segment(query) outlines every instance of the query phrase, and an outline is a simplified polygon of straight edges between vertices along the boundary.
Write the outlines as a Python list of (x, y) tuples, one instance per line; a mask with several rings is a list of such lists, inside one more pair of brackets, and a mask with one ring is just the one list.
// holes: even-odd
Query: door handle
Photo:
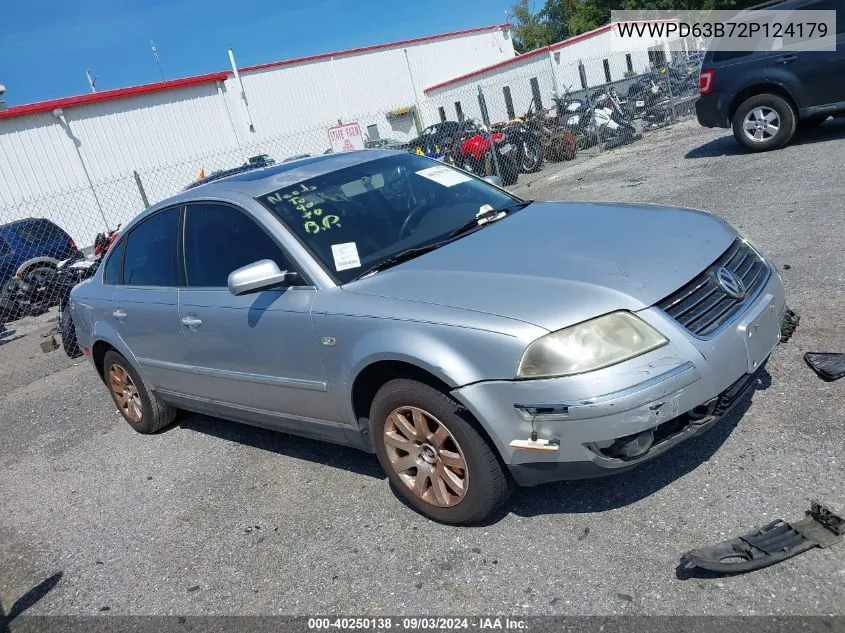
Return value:
[(797, 55), (786, 55), (782, 57), (781, 57), (776, 60), (776, 63), (781, 64), (787, 64), (791, 63), (797, 59)]
[(197, 318), (198, 317), (192, 315), (188, 315), (181, 319), (181, 323), (187, 327), (192, 330), (196, 330), (202, 323), (201, 319)]
[(127, 317), (127, 313), (123, 311), (124, 310), (118, 308), (118, 309), (114, 310), (112, 314), (115, 319), (121, 322), (125, 321)]

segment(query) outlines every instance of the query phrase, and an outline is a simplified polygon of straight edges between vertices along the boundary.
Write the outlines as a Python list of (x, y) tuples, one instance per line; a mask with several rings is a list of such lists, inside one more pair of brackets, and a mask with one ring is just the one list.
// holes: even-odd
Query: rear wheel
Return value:
[(133, 429), (142, 434), (154, 433), (172, 423), (175, 418), (176, 410), (166, 405), (149, 387), (123, 356), (113, 350), (106, 353), (104, 359), (104, 378), (113, 399), (120, 413)]
[(765, 151), (781, 147), (791, 139), (796, 129), (796, 115), (791, 105), (782, 97), (772, 94), (762, 94), (751, 97), (742, 103), (736, 111), (732, 119), (733, 131), (735, 137), (743, 146), (752, 151)]
[(511, 490), (509, 480), (493, 449), (470, 421), (464, 418), (465, 411), (447, 395), (431, 386), (411, 379), (395, 379), (382, 386), (375, 397), (370, 411), (373, 436), (378, 458), (395, 489), (412, 507), (433, 520), (451, 524), (465, 524), (479, 522), (486, 518), (507, 500)]

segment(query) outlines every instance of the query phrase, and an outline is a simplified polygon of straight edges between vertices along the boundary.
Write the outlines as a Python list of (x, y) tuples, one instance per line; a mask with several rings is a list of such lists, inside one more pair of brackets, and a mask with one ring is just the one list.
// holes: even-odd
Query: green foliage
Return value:
[(514, 46), (521, 53), (589, 31), (609, 23), (612, 10), (674, 10), (678, 11), (722, 9), (741, 9), (757, 4), (761, 0), (546, 0), (544, 6), (537, 12), (528, 0), (521, 0), (512, 7), (512, 18), (514, 22)]

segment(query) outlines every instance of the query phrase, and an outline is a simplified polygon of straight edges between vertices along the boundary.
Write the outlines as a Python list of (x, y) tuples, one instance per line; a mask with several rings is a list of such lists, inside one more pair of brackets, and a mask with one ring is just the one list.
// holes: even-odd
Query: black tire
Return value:
[[(499, 460), (494, 448), (487, 442), (463, 408), (445, 393), (431, 386), (414, 380), (402, 378), (391, 380), (380, 388), (373, 401), (370, 412), (371, 430), (378, 458), (396, 492), (411, 506), (422, 514), (436, 521), (448, 524), (468, 524), (480, 522), (487, 518), (507, 500), (512, 489), (509, 477)], [(428, 430), (441, 424), (452, 437), (447, 442), (454, 441), (457, 453), (462, 455), (466, 468), (462, 470), (466, 481), (465, 495), (453, 505), (445, 506), (432, 503), (415, 494), (407, 480), (403, 479), (391, 464), (385, 437), (385, 429), (390, 413), (403, 408), (416, 408), (429, 414)], [(421, 471), (415, 466), (404, 471), (416, 479)], [(424, 479), (429, 486), (426, 493), (436, 497), (432, 479)], [(432, 459), (439, 465), (440, 455), (445, 451), (435, 450)], [(424, 442), (437, 445), (432, 432)], [(422, 450), (416, 462), (425, 467)]]
[(532, 136), (532, 138), (526, 138), (520, 142), (520, 165), (522, 173), (535, 173), (541, 169), (543, 164), (543, 151), (537, 138)]
[[(175, 409), (165, 404), (136, 371), (126, 359), (114, 350), (105, 353), (103, 366), (104, 380), (120, 413), (134, 430), (143, 434), (149, 434), (154, 433), (174, 422), (176, 413)], [(132, 420), (126, 410), (122, 408), (112, 388), (110, 380), (110, 374), (112, 366), (119, 366), (130, 377), (140, 399), (140, 420), (136, 421)]]
[[(742, 103), (737, 109), (732, 119), (733, 133), (738, 142), (750, 151), (766, 151), (781, 147), (791, 139), (796, 131), (797, 119), (794, 109), (784, 98), (774, 94), (759, 94), (751, 97)], [(761, 130), (762, 140), (756, 140), (749, 138), (744, 129), (746, 116), (761, 107), (763, 112), (767, 110), (774, 111), (778, 118), (777, 132), (770, 136), (766, 136), (766, 130)]]
[(65, 305), (61, 315), (59, 327), (63, 348), (67, 356), (71, 358), (77, 358), (83, 355), (77, 343), (74, 325), (70, 311), (69, 306)]
[(829, 117), (829, 115), (826, 115), (808, 118), (799, 119), (798, 124), (798, 129), (801, 130), (813, 129), (818, 127), (824, 123)]

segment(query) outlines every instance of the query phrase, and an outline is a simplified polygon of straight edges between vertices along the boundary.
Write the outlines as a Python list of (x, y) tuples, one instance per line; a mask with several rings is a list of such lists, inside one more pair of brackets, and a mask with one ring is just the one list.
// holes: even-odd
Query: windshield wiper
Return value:
[(411, 248), (399, 252), (386, 258), (376, 265), (366, 270), (355, 278), (357, 280), (379, 271), (389, 268), (414, 258), (420, 255), (438, 248), (450, 240), (444, 240), (423, 246)]
[(497, 209), (490, 209), (477, 215), (451, 232), (449, 237), (453, 238), (480, 227), (500, 219), (509, 212), (518, 210), (530, 205), (533, 201), (528, 200)]

